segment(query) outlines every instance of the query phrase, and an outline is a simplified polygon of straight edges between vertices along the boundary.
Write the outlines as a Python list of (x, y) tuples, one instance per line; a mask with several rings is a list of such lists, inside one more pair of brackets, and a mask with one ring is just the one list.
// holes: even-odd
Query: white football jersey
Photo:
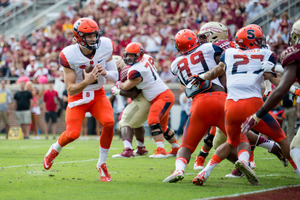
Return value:
[[(98, 64), (100, 63), (105, 70), (106, 68), (106, 63), (107, 61), (112, 55), (114, 47), (112, 41), (108, 38), (104, 37), (100, 37), (99, 42), (100, 44), (93, 57), (93, 58), (90, 59), (83, 55), (81, 51), (78, 43), (68, 46), (62, 50), (59, 56), (60, 63), (62, 66), (70, 68), (74, 70), (76, 74), (76, 83), (79, 83), (83, 81), (83, 71), (85, 67)], [(106, 80), (103, 76), (99, 76), (97, 81), (95, 83), (91, 84), (84, 89), (83, 91), (88, 91), (97, 90), (103, 87), (104, 84)]]
[(264, 73), (261, 66), (261, 61), (269, 61), (275, 64), (276, 62), (276, 58), (275, 54), (271, 51), (267, 49), (259, 49), (245, 50), (230, 48), (225, 51), (222, 55), (220, 60), (226, 64), (227, 90), (228, 95), (226, 99), (232, 99), (236, 101), (240, 99), (246, 99), (254, 97), (262, 98), (261, 88), (261, 84), (264, 79), (263, 74)]
[[(195, 51), (187, 55), (183, 55), (175, 59), (172, 63), (171, 68), (171, 72), (180, 79), (181, 83), (185, 85), (185, 87), (188, 83), (188, 78), (193, 75), (197, 74), (201, 74), (214, 68), (217, 64), (215, 60), (215, 56), (216, 54), (220, 54), (224, 51), (221, 48), (211, 43), (206, 43), (197, 47)], [(223, 87), (218, 78), (215, 79), (211, 81), (213, 82), (213, 83), (222, 87), (223, 89)]]
[(129, 68), (127, 76), (128, 76), (128, 79), (134, 79), (138, 77), (142, 77), (142, 81), (136, 86), (137, 88), (142, 90), (142, 93), (147, 100), (151, 101), (155, 98), (160, 94), (170, 88), (164, 83), (160, 77), (154, 64), (154, 61), (152, 57), (146, 54), (144, 54), (143, 58), (137, 63), (136, 63)]

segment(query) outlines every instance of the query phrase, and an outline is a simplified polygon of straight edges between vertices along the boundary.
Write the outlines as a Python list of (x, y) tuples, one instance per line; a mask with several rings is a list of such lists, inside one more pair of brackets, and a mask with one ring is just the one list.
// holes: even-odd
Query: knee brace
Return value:
[(205, 139), (204, 138), (204, 142), (207, 146), (211, 147), (214, 145), (212, 145), (214, 137), (215, 136), (208, 133)]
[[(160, 124), (156, 123), (158, 124), (154, 124), (150, 125), (150, 127), (151, 135), (154, 136), (158, 135), (163, 134), (163, 132)], [(158, 129), (160, 130), (155, 130)]]
[(168, 134), (171, 129), (169, 128), (167, 128), (167, 130), (164, 134), (164, 138), (167, 140), (171, 140), (169, 139), (173, 138), (174, 134), (175, 135), (173, 130), (173, 133), (170, 135), (168, 135)]

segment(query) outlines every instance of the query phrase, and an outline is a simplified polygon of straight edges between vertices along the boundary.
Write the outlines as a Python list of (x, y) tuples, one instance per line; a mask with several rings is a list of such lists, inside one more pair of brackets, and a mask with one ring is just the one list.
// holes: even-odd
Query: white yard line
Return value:
[(239, 193), (232, 195), (217, 196), (213, 197), (205, 198), (197, 199), (193, 199), (196, 200), (211, 200), (223, 198), (234, 197), (238, 197), (244, 195), (259, 193), (271, 191), (287, 188), (297, 187), (300, 186), (300, 185), (291, 185), (289, 186), (285, 186), (272, 188), (260, 190), (247, 192), (243, 193)]

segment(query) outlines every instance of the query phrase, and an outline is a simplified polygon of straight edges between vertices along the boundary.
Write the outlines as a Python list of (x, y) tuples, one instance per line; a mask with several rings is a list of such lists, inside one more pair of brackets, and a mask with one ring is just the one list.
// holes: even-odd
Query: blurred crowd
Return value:
[[(66, 11), (62, 11), (59, 17), (54, 23), (33, 32), (28, 39), (23, 35), (17, 38), (13, 35), (6, 37), (0, 34), (0, 77), (11, 77), (16, 78), (10, 82), (13, 84), (18, 77), (27, 76), (35, 83), (40, 75), (45, 75), (49, 78), (62, 78), (63, 74), (58, 62), (58, 54), (64, 47), (72, 43), (72, 32), (73, 24), (78, 18), (85, 17), (91, 17), (98, 23), (103, 32), (104, 36), (111, 38), (115, 45), (115, 55), (122, 55), (124, 49), (129, 42), (139, 42), (143, 44), (147, 53), (151, 54), (156, 60), (158, 69), (161, 73), (163, 79), (167, 82), (175, 82), (176, 80), (170, 72), (170, 65), (177, 53), (173, 39), (178, 30), (185, 28), (193, 29), (196, 33), (202, 24), (209, 21), (219, 21), (226, 24), (229, 28), (231, 38), (238, 29), (244, 26), (248, 17), (258, 15), (261, 11), (261, 7), (266, 7), (268, 4), (268, 0), (234, 0), (230, 1), (222, 0), (207, 0), (203, 1), (193, 0), (172, 0), (174, 1), (162, 0), (89, 0), (85, 1), (78, 1), (73, 5), (69, 5)], [(1, 6), (7, 2), (13, 3), (13, 1), (1, 0)]]

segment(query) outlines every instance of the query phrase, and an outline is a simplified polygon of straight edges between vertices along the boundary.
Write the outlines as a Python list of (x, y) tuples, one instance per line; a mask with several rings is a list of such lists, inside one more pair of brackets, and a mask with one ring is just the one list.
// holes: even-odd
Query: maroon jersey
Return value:
[(229, 48), (236, 48), (235, 43), (231, 41), (227, 40), (220, 40), (214, 43), (214, 44), (218, 46), (222, 49), (225, 50)]
[[(298, 64), (298, 71), (300, 71), (300, 44), (295, 45), (291, 46), (290, 46), (285, 50), (282, 52), (281, 57), (281, 63), (283, 67), (287, 66), (287, 65), (296, 61)], [(297, 79), (299, 83), (300, 81), (300, 76), (298, 75)]]

